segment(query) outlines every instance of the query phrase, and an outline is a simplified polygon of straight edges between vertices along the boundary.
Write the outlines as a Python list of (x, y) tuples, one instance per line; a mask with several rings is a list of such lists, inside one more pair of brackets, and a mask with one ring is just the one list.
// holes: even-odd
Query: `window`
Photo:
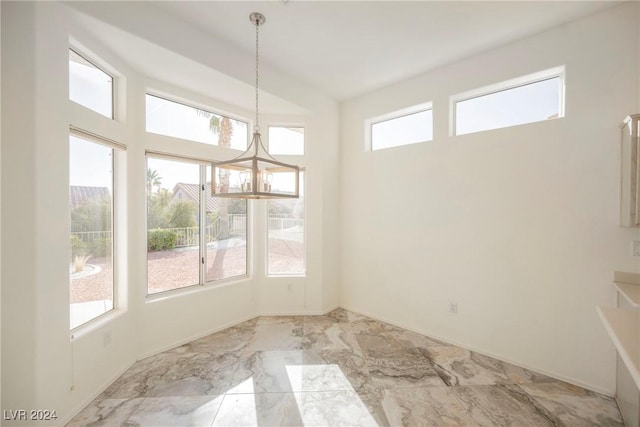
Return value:
[(69, 49), (69, 99), (86, 107), (108, 118), (113, 119), (113, 78), (109, 75), (74, 51)]
[(433, 125), (431, 104), (423, 104), (423, 105), (412, 107), (404, 110), (398, 111), (366, 121), (366, 132), (370, 141), (370, 146), (371, 150), (378, 150), (429, 141), (433, 139)]
[(563, 71), (559, 69), (548, 71), (505, 82), (495, 86), (474, 91), (471, 93), (459, 95), (453, 99), (455, 110), (455, 135), (460, 135), (558, 118), (564, 115), (563, 106), (564, 82)]
[[(210, 193), (212, 184), (208, 182), (205, 186), (207, 196), (206, 217), (207, 236), (206, 251), (206, 281), (209, 282), (247, 274), (247, 199), (240, 199), (212, 197)], [(206, 177), (211, 177), (211, 168), (209, 165), (206, 169)]]
[(304, 128), (300, 127), (282, 127), (270, 126), (268, 132), (268, 150), (271, 155), (304, 155)]
[(246, 150), (248, 141), (248, 124), (245, 122), (151, 95), (146, 94), (146, 131), (152, 133), (173, 137), (240, 150)]
[(210, 194), (210, 183), (205, 182), (210, 173), (210, 167), (195, 161), (184, 161), (163, 157), (147, 156), (147, 270), (149, 295), (247, 274), (247, 209), (246, 200), (213, 198)]
[[(294, 199), (268, 200), (267, 211), (268, 240), (267, 249), (267, 275), (305, 275), (305, 243), (305, 204), (304, 195), (305, 191), (304, 180), (304, 172), (300, 170), (300, 198)], [(293, 190), (295, 186), (295, 175), (291, 173), (278, 178), (280, 182), (274, 182), (274, 186), (281, 188)]]
[(113, 188), (113, 148), (71, 135), (70, 140), (69, 198), (70, 220), (70, 244), (71, 248), (69, 269), (70, 273), (70, 327), (73, 329), (109, 311), (114, 308), (113, 217), (113, 203), (114, 199)]

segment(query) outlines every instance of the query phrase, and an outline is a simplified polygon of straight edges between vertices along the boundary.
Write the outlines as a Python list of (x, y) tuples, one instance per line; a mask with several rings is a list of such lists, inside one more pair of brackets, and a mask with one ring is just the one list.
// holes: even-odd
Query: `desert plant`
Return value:
[(87, 262), (91, 257), (91, 255), (76, 255), (74, 258), (74, 272), (83, 272)]

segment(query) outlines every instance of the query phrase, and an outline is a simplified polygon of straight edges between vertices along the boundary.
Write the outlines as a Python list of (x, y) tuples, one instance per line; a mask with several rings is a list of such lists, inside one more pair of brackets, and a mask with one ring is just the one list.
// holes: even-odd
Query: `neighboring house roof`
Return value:
[[(200, 191), (199, 184), (177, 183), (174, 188), (173, 191), (172, 201), (177, 198), (181, 200), (190, 200), (197, 203), (199, 197)], [(208, 191), (206, 193), (207, 200), (206, 201), (206, 212), (213, 212), (219, 210), (221, 206), (221, 199), (219, 198), (212, 197)], [(182, 193), (184, 197), (180, 196)]]
[(93, 199), (98, 199), (110, 196), (110, 190), (106, 187), (100, 187), (78, 186), (69, 186), (70, 205), (74, 208), (82, 204), (88, 200)]

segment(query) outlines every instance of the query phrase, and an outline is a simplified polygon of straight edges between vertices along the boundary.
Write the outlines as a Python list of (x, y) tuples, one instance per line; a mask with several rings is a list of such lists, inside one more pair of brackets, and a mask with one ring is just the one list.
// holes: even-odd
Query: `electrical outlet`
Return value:
[(635, 256), (640, 256), (640, 240), (634, 240), (632, 243), (632, 255)]
[(451, 302), (450, 305), (449, 311), (453, 314), (457, 314), (458, 308), (456, 303)]

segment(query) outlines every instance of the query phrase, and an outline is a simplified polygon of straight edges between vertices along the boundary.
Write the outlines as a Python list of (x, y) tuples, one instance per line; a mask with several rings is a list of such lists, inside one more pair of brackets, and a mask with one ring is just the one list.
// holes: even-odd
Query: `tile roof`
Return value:
[(85, 202), (90, 199), (98, 199), (110, 196), (110, 192), (109, 188), (105, 187), (76, 186), (75, 186), (70, 186), (69, 189), (70, 205), (73, 207), (77, 207)]
[[(178, 194), (180, 190), (192, 201), (197, 202), (199, 197), (200, 189), (198, 184), (177, 183), (173, 190), (173, 198)], [(221, 205), (221, 199), (219, 198), (212, 197), (209, 191), (206, 192), (206, 212), (213, 212), (219, 210)]]

